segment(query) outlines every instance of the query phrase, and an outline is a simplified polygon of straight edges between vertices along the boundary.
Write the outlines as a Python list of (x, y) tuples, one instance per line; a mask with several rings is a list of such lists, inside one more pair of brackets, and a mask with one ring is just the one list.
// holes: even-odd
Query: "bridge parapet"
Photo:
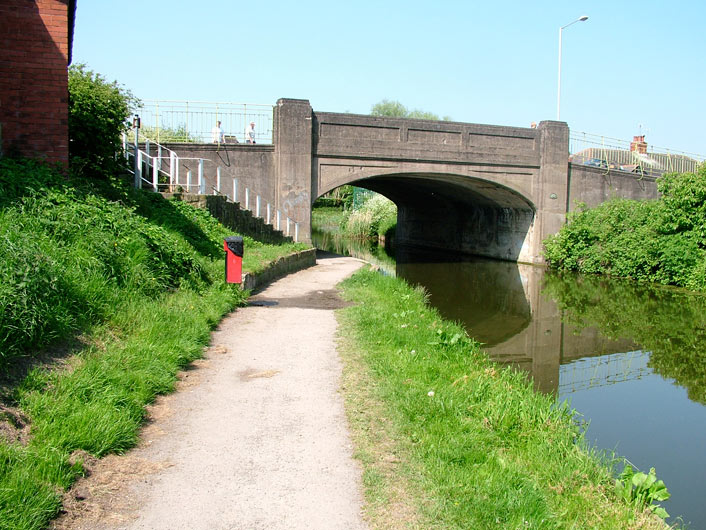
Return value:
[(336, 113), (314, 112), (314, 156), (322, 158), (343, 157), (366, 159), (422, 162), (422, 161), (488, 165), (499, 165), (525, 167), (538, 167), (540, 159), (538, 131), (534, 129), (440, 121), (418, 120)]

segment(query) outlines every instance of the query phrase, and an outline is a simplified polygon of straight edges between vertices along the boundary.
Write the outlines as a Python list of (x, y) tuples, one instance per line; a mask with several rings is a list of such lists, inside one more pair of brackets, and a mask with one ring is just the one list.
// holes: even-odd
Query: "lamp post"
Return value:
[(561, 74), (562, 52), (562, 30), (572, 25), (577, 22), (584, 21), (588, 20), (588, 16), (584, 15), (577, 19), (559, 28), (559, 42), (558, 65), (558, 79), (557, 102), (557, 121), (560, 120), (560, 109), (561, 87)]

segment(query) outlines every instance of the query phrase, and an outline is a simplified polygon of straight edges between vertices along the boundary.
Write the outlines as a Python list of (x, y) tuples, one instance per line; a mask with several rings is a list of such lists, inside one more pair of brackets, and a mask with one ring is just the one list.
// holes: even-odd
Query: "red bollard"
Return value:
[(225, 278), (227, 283), (235, 283), (240, 284), (242, 280), (242, 268), (243, 246), (243, 238), (238, 236), (229, 236), (224, 239), (224, 249), (226, 253), (225, 266)]

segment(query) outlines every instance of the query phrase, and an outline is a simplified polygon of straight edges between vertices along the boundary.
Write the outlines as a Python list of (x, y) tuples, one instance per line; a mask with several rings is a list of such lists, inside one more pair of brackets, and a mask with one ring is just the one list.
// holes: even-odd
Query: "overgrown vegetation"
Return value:
[(371, 193), (365, 196), (359, 205), (354, 206), (352, 187), (347, 187), (351, 189), (350, 193), (346, 189), (341, 195), (342, 199), (337, 201), (332, 197), (317, 200), (312, 211), (312, 229), (345, 238), (377, 241), (385, 237), (390, 237), (394, 236), (397, 220), (397, 209), (394, 203), (382, 195)]
[[(381, 406), (386, 417), (384, 424), (389, 434), (383, 447), (363, 444), (359, 456), (364, 467), (364, 483), (374, 519), (383, 527), (555, 529), (564, 528), (664, 528), (662, 521), (618, 495), (609, 465), (587, 447), (568, 407), (555, 405), (553, 397), (536, 393), (524, 375), (509, 368), (503, 369), (490, 362), (460, 326), (442, 320), (437, 312), (425, 305), (425, 294), (399, 280), (364, 270), (343, 283), (345, 297), (356, 303), (339, 314), (344, 332), (346, 398), (356, 416), (350, 418), (357, 438), (365, 440), (380, 435), (364, 417), (369, 409)], [(407, 492), (414, 496), (410, 511), (400, 504), (399, 489), (408, 486)], [(370, 403), (361, 405), (360, 394), (365, 394)]]
[[(93, 184), (81, 179), (68, 179), (36, 162), (1, 159), (0, 164), (0, 322), (0, 372), (8, 368), (16, 357), (30, 355), (53, 341), (71, 336), (93, 324), (111, 318), (125, 300), (140, 297), (153, 297), (182, 287), (199, 291), (222, 279), (222, 239), (231, 233), (205, 212), (178, 201), (167, 201), (150, 192), (134, 192), (119, 182)], [(247, 237), (245, 267), (255, 268), (259, 249), (264, 251), (268, 247)], [(282, 252), (291, 250), (290, 246), (284, 246)]]
[[(0, 529), (43, 529), (61, 507), (61, 494), (83, 471), (82, 460), (87, 452), (98, 457), (134, 446), (146, 406), (157, 394), (173, 390), (179, 370), (202, 355), (213, 328), (223, 315), (244, 301), (246, 293), (223, 281), (223, 237), (232, 234), (205, 211), (177, 201), (167, 201), (159, 194), (134, 190), (121, 179), (120, 136), (131, 96), (114, 83), (109, 83), (80, 65), (70, 71), (70, 102), (71, 166), (66, 173), (30, 160), (0, 159)], [(244, 271), (258, 271), (274, 258), (307, 247), (301, 244), (266, 245), (244, 235)]]
[(346, 236), (356, 238), (369, 238), (376, 239), (382, 236), (388, 236), (393, 233), (397, 222), (397, 209), (395, 204), (384, 196), (377, 194), (371, 198), (364, 202), (359, 208), (355, 209), (345, 210), (341, 219), (341, 223), (342, 231)]
[(136, 100), (131, 93), (116, 82), (108, 82), (99, 74), (95, 73), (82, 64), (69, 66), (68, 82), (69, 86), (69, 131), (70, 141), (69, 148), (72, 167), (74, 171), (82, 171), (84, 176), (97, 177), (113, 174), (121, 169), (122, 159), (115, 159), (115, 154), (121, 150), (122, 133), (125, 129), (125, 122), (131, 107), (135, 104)]
[(545, 255), (552, 268), (595, 274), (606, 274), (640, 280), (680, 286), (695, 290), (706, 290), (706, 164), (697, 173), (663, 175), (658, 181), (658, 189), (662, 196), (659, 200), (641, 201), (618, 199), (570, 215), (568, 223), (560, 232), (545, 241)]

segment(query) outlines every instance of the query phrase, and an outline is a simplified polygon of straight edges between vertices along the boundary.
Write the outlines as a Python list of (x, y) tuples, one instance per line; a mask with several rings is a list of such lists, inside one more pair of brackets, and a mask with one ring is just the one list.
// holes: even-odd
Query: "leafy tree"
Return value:
[[(424, 111), (418, 109), (410, 110), (405, 107), (401, 102), (384, 99), (372, 106), (370, 114), (374, 116), (382, 116), (433, 120), (440, 120), (439, 116), (433, 113)], [(445, 121), (449, 121), (452, 119), (448, 116), (444, 116), (442, 119)]]
[(345, 185), (331, 191), (320, 197), (314, 202), (314, 207), (342, 207), (348, 210), (353, 202), (354, 187), (350, 185)]
[(661, 200), (665, 207), (661, 220), (660, 231), (667, 234), (686, 232), (694, 232), (702, 248), (706, 248), (706, 164), (702, 164), (697, 173), (673, 173), (664, 175), (657, 181), (658, 189), (662, 196)]
[(112, 174), (122, 162), (119, 156), (116, 160), (115, 154), (121, 149), (121, 134), (125, 129), (125, 125), (131, 107), (137, 102), (131, 93), (115, 82), (108, 82), (99, 74), (92, 72), (83, 63), (69, 67), (69, 149), (72, 169), (95, 176)]
[(175, 142), (197, 143), (201, 141), (201, 139), (189, 133), (184, 124), (175, 127), (161, 126), (158, 128), (150, 126), (143, 126), (140, 131), (140, 135), (155, 141), (159, 141), (160, 143)]

